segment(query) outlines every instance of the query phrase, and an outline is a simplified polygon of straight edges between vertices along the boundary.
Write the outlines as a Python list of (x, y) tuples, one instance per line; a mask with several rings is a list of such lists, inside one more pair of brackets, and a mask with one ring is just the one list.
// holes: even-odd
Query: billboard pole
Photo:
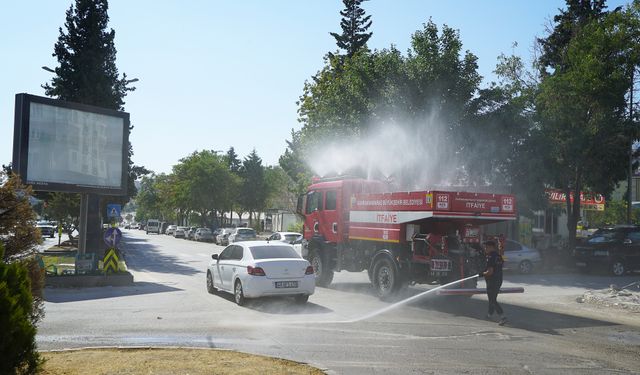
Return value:
[(78, 252), (82, 255), (86, 253), (87, 235), (88, 214), (89, 198), (89, 194), (85, 193), (81, 193), (80, 210), (80, 228), (78, 248)]

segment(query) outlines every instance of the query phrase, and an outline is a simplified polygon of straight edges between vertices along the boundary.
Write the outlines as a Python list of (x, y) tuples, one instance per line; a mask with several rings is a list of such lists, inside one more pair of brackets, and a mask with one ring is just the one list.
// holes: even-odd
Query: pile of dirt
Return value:
[(320, 370), (305, 364), (281, 359), (224, 350), (185, 348), (96, 348), (92, 349), (56, 351), (41, 353), (46, 360), (41, 374), (47, 375), (60, 374), (70, 375), (91, 374), (126, 374), (130, 375), (141, 374), (188, 374), (192, 375), (217, 374), (303, 374), (320, 375), (325, 373)]
[(598, 290), (590, 290), (586, 292), (576, 300), (580, 303), (588, 303), (601, 306), (624, 309), (626, 310), (640, 313), (640, 281), (621, 287), (612, 284), (609, 288)]

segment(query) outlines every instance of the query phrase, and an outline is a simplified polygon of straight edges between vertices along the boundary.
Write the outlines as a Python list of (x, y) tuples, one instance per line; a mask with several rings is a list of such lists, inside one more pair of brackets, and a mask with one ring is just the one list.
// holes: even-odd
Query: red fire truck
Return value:
[[(438, 282), (442, 284), (475, 274), (482, 268), (484, 262), (480, 242), (490, 237), (490, 233), (484, 233), (482, 224), (516, 220), (515, 200), (512, 195), (445, 191), (388, 192), (388, 185), (382, 182), (348, 178), (337, 178), (332, 180), (315, 180), (308, 190), (298, 201), (298, 213), (304, 216), (304, 239), (302, 255), (309, 260), (316, 272), (316, 281), (319, 286), (327, 286), (332, 282), (334, 271), (347, 271), (360, 272), (366, 270), (378, 296), (383, 299), (391, 296), (408, 284)], [(477, 279), (462, 286), (468, 290), (475, 290)], [(494, 235), (501, 243), (504, 237)], [(477, 290), (468, 294), (482, 292)]]

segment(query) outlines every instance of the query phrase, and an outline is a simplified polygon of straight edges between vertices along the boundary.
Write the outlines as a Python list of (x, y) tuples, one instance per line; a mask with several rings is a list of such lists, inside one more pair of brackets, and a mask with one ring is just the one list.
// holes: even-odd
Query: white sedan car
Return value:
[(228, 246), (219, 254), (213, 254), (207, 272), (207, 289), (209, 293), (213, 293), (217, 290), (233, 293), (237, 304), (242, 306), (247, 298), (256, 298), (266, 296), (294, 296), (297, 303), (306, 303), (315, 290), (315, 276), (314, 271), (309, 262), (301, 257), (291, 245), (278, 242), (252, 241), (234, 243)]
[(291, 244), (295, 243), (297, 241), (302, 239), (302, 234), (295, 232), (276, 232), (271, 235), (271, 236), (267, 238), (267, 241), (278, 241)]

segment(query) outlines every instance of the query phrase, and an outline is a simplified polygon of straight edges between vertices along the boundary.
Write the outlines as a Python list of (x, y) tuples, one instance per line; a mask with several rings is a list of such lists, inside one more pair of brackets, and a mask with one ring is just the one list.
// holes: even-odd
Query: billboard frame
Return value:
[[(31, 185), (34, 191), (48, 191), (78, 193), (117, 196), (126, 196), (128, 185), (128, 159), (130, 124), (130, 113), (89, 105), (21, 93), (15, 95), (15, 108), (13, 153), (12, 170), (19, 175), (23, 183)], [(27, 180), (29, 147), (30, 103), (35, 103), (73, 110), (120, 118), (123, 120), (122, 159), (120, 186), (116, 187), (108, 187), (70, 183), (48, 182), (44, 181), (36, 184), (29, 184)]]

